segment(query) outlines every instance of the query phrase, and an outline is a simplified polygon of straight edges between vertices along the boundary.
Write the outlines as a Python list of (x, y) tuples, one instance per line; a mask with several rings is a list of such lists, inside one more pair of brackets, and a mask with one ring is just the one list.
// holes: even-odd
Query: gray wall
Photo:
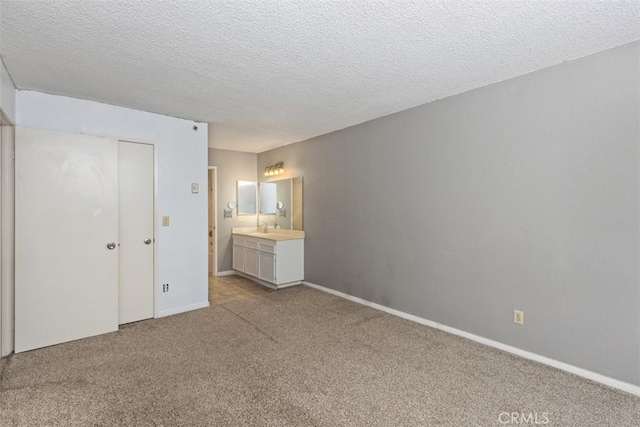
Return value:
[(231, 229), (235, 227), (256, 226), (257, 215), (243, 215), (241, 219), (237, 214), (237, 209), (233, 211), (233, 219), (224, 219), (223, 211), (229, 200), (236, 200), (236, 181), (240, 180), (251, 181), (257, 181), (257, 154), (248, 153), (216, 149), (208, 149), (208, 165), (217, 167), (217, 198), (218, 250), (218, 272), (232, 270), (232, 248)]
[[(640, 385), (639, 190), (640, 48), (638, 42), (438, 101), (363, 124), (259, 154), (257, 170), (282, 160), (289, 176), (304, 175), (305, 277), (309, 281), (624, 381)], [(525, 326), (512, 324), (512, 309), (525, 310)]]

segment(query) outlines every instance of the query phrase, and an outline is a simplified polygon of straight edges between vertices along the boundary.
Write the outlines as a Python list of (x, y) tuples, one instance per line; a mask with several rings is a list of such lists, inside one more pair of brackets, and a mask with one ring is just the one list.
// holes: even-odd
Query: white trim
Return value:
[(225, 270), (227, 271), (222, 271), (218, 272), (217, 277), (221, 277), (228, 276), (236, 275), (238, 273), (234, 270)]
[(156, 318), (160, 318), (181, 313), (209, 307), (209, 301), (198, 303), (180, 307), (170, 309), (157, 312)]
[[(214, 193), (213, 208), (213, 212), (208, 212), (207, 215), (213, 215), (214, 225), (213, 237), (214, 243), (214, 266), (213, 275), (214, 277), (218, 276), (218, 265), (219, 261), (218, 242), (218, 232), (217, 209), (217, 199), (218, 195), (217, 180), (217, 166), (208, 166), (208, 170), (213, 170), (213, 179)], [(208, 191), (208, 198), (210, 195)], [(208, 211), (208, 204), (207, 209)]]
[(512, 354), (556, 368), (628, 393), (640, 396), (640, 386), (632, 384), (609, 377), (540, 355), (470, 333), (410, 314), (375, 303), (338, 291), (319, 285), (305, 281), (301, 282), (307, 286), (357, 303), (365, 305), (417, 323), (435, 328), (454, 335), (460, 336), (479, 343), (505, 351)]
[(0, 357), (6, 357), (14, 351), (14, 342), (15, 282), (14, 266), (15, 256), (15, 217), (14, 213), (15, 203), (14, 199), (15, 191), (15, 181), (14, 177), (15, 165), (14, 157), (15, 143), (15, 126), (0, 126), (2, 134), (1, 159), (2, 164), (1, 189), (0, 207), (1, 213), (1, 259), (0, 294), (2, 294), (0, 301), (1, 330), (0, 335)]

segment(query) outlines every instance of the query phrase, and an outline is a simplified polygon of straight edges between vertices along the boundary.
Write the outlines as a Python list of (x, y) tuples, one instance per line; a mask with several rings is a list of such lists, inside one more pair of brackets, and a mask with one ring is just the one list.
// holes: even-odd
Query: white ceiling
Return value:
[(315, 136), (635, 40), (640, 39), (640, 0), (616, 1), (470, 1), (349, 0), (145, 1), (20, 1), (0, 0), (1, 13), (0, 52), (17, 87), (87, 99), (211, 123), (213, 147), (256, 152)]

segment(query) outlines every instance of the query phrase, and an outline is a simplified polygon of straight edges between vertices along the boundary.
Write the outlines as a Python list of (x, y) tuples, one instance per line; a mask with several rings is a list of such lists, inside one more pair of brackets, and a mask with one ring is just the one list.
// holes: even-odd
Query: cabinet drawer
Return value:
[(235, 237), (234, 235), (233, 240), (233, 245), (238, 246), (244, 247), (244, 239), (240, 237)]
[(259, 242), (259, 244), (258, 248), (260, 251), (269, 253), (274, 254), (276, 253), (276, 244), (274, 243)]
[(258, 241), (254, 240), (250, 240), (246, 239), (245, 241), (244, 239), (244, 247), (254, 249), (258, 249), (259, 244)]

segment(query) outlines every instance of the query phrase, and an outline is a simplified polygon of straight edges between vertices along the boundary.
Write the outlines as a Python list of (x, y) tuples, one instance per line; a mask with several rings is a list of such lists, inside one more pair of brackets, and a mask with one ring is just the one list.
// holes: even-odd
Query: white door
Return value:
[(153, 145), (119, 141), (119, 251), (119, 325), (150, 318), (154, 315), (153, 293), (154, 265), (154, 149)]
[(16, 128), (15, 231), (15, 351), (20, 352), (118, 330), (118, 143), (114, 140), (90, 136), (20, 128)]

